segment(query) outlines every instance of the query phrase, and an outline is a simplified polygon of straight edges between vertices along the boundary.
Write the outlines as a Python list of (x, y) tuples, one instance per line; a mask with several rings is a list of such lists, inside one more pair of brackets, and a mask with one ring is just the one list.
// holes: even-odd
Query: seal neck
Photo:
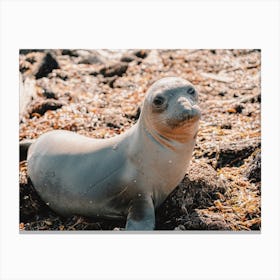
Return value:
[(140, 117), (138, 124), (139, 128), (145, 136), (147, 138), (153, 143), (155, 143), (167, 149), (173, 150), (180, 150), (180, 147), (185, 148), (185, 144), (191, 141), (195, 141), (198, 127), (196, 123), (191, 122), (186, 124), (182, 127), (178, 128), (174, 128), (173, 130), (160, 132), (155, 128), (153, 126), (147, 119)]
[(169, 135), (165, 135), (160, 133), (155, 129), (141, 120), (139, 120), (138, 124), (139, 128), (142, 132), (142, 134), (141, 134), (144, 138), (149, 139), (149, 143), (153, 143), (162, 147), (166, 149), (171, 150), (173, 151), (178, 150), (179, 147), (186, 143), (186, 139), (182, 136), (181, 139), (179, 135)]
[(144, 125), (141, 121), (140, 123), (141, 129), (143, 130), (146, 136), (147, 137), (153, 142), (154, 142), (163, 147), (169, 149), (173, 150), (175, 149), (174, 144), (175, 144), (173, 140), (167, 138), (153, 129), (148, 129), (146, 125)]

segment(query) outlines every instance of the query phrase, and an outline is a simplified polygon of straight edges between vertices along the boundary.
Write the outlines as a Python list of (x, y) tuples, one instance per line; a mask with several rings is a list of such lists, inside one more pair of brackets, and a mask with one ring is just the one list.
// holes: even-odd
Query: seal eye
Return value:
[(156, 106), (161, 106), (164, 102), (164, 98), (161, 96), (156, 96), (153, 101), (153, 104)]
[(195, 94), (195, 89), (193, 87), (189, 87), (187, 91), (188, 94), (193, 95)]

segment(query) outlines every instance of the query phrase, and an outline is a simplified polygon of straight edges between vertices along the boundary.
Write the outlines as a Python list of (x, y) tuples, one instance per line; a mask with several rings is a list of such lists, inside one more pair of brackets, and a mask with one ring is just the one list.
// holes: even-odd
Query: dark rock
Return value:
[(40, 49), (20, 49), (19, 52), (19, 54), (23, 54), (23, 55), (34, 52), (43, 52), (46, 50)]
[(20, 65), (19, 70), (22, 74), (23, 74), (30, 69), (28, 65), (24, 64), (22, 65)]
[(117, 78), (117, 76), (112, 76), (114, 77), (104, 77), (104, 79), (102, 79), (102, 81), (104, 84), (108, 84), (111, 88), (114, 88), (114, 84)]
[(59, 74), (58, 72), (56, 76), (61, 79), (65, 81), (68, 80), (68, 75), (64, 72), (59, 72)]
[(107, 127), (120, 129), (119, 128), (121, 127), (119, 125), (109, 122), (107, 124), (106, 123)]
[(100, 74), (101, 74), (105, 77), (121, 76), (127, 71), (128, 65), (127, 63), (121, 62), (107, 67), (105, 67), (100, 70)]
[(227, 92), (226, 91), (222, 91), (220, 92), (219, 93), (220, 96), (225, 96)]
[(244, 106), (240, 104), (236, 104), (238, 105), (235, 105), (234, 109), (235, 109), (237, 113), (242, 113), (242, 112), (244, 108)]
[(234, 167), (232, 166), (238, 167), (244, 164), (244, 159), (248, 157), (258, 148), (260, 148), (261, 144), (259, 139), (251, 139), (243, 141), (230, 143), (222, 144), (217, 152), (216, 157), (217, 161), (216, 168), (221, 168), (225, 166), (227, 166)]
[(149, 51), (147, 50), (138, 50), (133, 53), (136, 57), (143, 59), (147, 57), (149, 53)]
[(230, 123), (227, 123), (223, 124), (220, 126), (222, 130), (223, 129), (232, 129), (232, 125)]
[(256, 182), (260, 182), (261, 180), (261, 152), (259, 149), (257, 152), (252, 155), (245, 172), (245, 177), (246, 177), (251, 181)]
[(47, 89), (43, 89), (43, 92), (42, 93), (45, 98), (50, 99), (57, 99), (57, 95), (52, 91)]
[(32, 64), (36, 62), (37, 60), (33, 57), (28, 57), (27, 56), (26, 61)]
[(46, 100), (37, 100), (31, 103), (30, 105), (29, 114), (31, 118), (34, 113), (41, 115), (45, 114), (46, 111), (51, 110), (55, 110), (60, 108), (64, 105), (66, 105), (62, 102), (54, 99), (48, 99)]
[(64, 55), (66, 55), (74, 57), (78, 57), (79, 55), (77, 52), (77, 50), (67, 49), (63, 49), (61, 54)]
[(128, 63), (138, 59), (135, 55), (130, 55), (128, 54), (124, 56), (120, 59), (121, 62), (125, 62)]
[(44, 57), (39, 65), (38, 70), (35, 74), (36, 79), (38, 79), (44, 77), (45, 77), (55, 69), (59, 69), (59, 65), (55, 58), (49, 53), (47, 53)]

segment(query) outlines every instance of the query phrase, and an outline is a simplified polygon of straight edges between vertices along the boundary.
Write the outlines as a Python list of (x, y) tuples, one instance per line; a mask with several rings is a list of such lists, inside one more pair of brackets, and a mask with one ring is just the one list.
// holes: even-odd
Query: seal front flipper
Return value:
[(127, 219), (126, 226), (126, 230), (153, 230), (155, 226), (155, 213), (154, 204), (151, 196), (147, 196), (139, 194), (138, 194), (137, 198), (136, 198), (131, 201), (131, 205), (129, 209)]

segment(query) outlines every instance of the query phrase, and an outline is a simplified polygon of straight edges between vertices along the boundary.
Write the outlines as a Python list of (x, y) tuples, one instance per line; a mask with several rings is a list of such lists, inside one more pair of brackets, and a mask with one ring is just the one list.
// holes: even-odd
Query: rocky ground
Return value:
[[(261, 58), (260, 50), (241, 50), (62, 50), (21, 50), (19, 57), (20, 83), (20, 123), (19, 140), (36, 138), (47, 131), (55, 129), (65, 129), (96, 138), (107, 138), (122, 133), (134, 124), (139, 116), (141, 103), (149, 86), (161, 77), (170, 76), (179, 76), (187, 79), (195, 85), (200, 94), (200, 103), (203, 113), (195, 149), (190, 167), (183, 180), (156, 213), (156, 230), (261, 230), (261, 105), (260, 80)], [(57, 215), (41, 200), (35, 191), (26, 173), (26, 160), (21, 160), (19, 166), (20, 196), (20, 230), (118, 230), (124, 228), (124, 221), (109, 221), (75, 216), (66, 219)]]

